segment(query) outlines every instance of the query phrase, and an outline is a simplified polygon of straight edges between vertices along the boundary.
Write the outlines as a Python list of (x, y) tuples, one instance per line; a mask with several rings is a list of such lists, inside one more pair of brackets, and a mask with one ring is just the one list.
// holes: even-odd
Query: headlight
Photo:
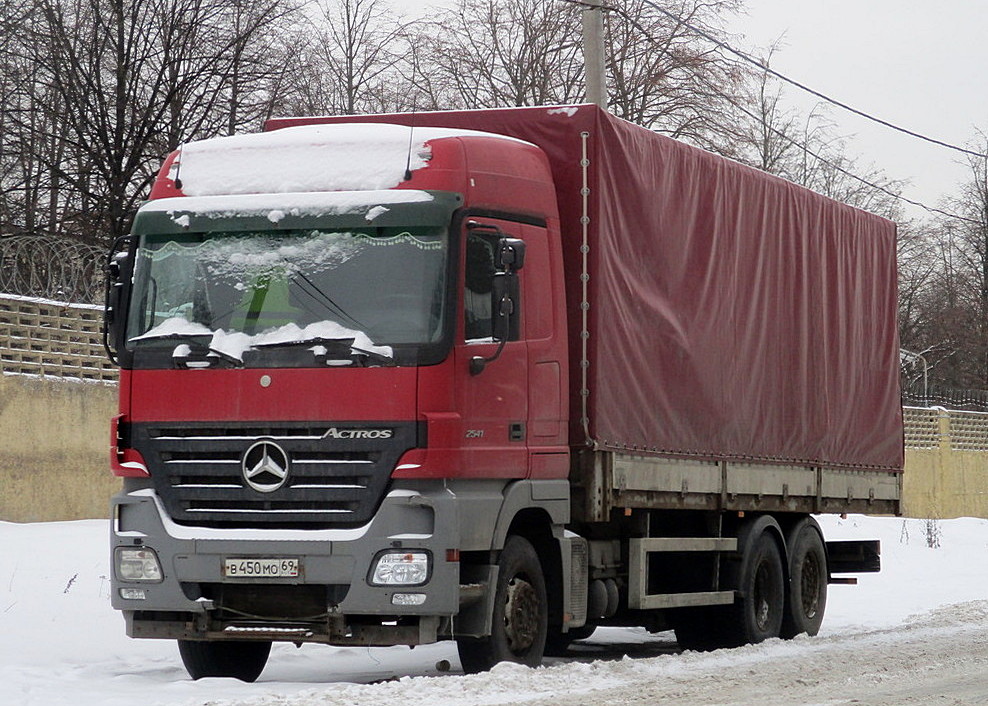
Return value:
[(130, 581), (161, 582), (163, 578), (161, 567), (158, 558), (153, 550), (144, 548), (140, 549), (118, 548), (116, 554), (117, 575), (121, 580)]
[(392, 552), (383, 554), (378, 558), (371, 576), (371, 585), (420, 585), (427, 582), (429, 575), (429, 558), (427, 552)]

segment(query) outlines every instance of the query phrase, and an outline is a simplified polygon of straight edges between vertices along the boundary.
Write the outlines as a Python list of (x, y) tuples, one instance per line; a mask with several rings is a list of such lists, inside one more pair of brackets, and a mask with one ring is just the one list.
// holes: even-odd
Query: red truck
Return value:
[(119, 413), (112, 425), (112, 468), (124, 484), (112, 503), (113, 606), (123, 612), (131, 637), (176, 639), (190, 675), (257, 678), (274, 641), (344, 645), (414, 645), (454, 639), (465, 671), (481, 671), (504, 659), (532, 665), (603, 624), (673, 629), (684, 649), (709, 649), (819, 631), (829, 583), (854, 581), (840, 574), (879, 570), (878, 542), (826, 542), (812, 513), (898, 513), (903, 459), (897, 353), (895, 225), (795, 185), (583, 106), (271, 120), (263, 133), (189, 143), (167, 158), (130, 234), (111, 251), (105, 328), (108, 350), (121, 367)]

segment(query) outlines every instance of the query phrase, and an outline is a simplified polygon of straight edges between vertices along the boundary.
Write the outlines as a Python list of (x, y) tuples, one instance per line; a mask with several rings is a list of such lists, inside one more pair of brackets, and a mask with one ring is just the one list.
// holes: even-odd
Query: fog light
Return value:
[(129, 600), (146, 600), (146, 593), (144, 589), (130, 588), (121, 588), (119, 592), (121, 598)]
[(392, 596), (392, 604), (398, 606), (416, 606), (423, 605), (426, 600), (426, 594), (416, 593), (397, 593)]
[(381, 555), (377, 560), (370, 582), (374, 585), (418, 585), (423, 584), (428, 580), (429, 570), (429, 558), (426, 552), (393, 552)]
[(138, 549), (118, 548), (116, 552), (117, 575), (121, 580), (132, 581), (162, 582), (163, 577), (161, 567), (158, 559), (154, 551), (146, 548)]

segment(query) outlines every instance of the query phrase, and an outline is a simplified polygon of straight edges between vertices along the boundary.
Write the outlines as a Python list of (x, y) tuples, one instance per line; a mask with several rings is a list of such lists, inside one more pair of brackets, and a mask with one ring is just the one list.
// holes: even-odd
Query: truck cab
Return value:
[(531, 509), (533, 496), (546, 498), (536, 544), (557, 565), (562, 526), (568, 517), (567, 368), (558, 212), (548, 165), (540, 149), (519, 140), (468, 131), (348, 126), (305, 126), (184, 146), (166, 161), (129, 237), (117, 245), (108, 311), (108, 345), (121, 366), (120, 411), (113, 428), (113, 470), (126, 484), (114, 501), (114, 606), (124, 612), (131, 636), (177, 638), (194, 674), (223, 671), (227, 652), (284, 640), (353, 644), (415, 644), (452, 636), (453, 618), (461, 615), (457, 635), (480, 637), (489, 631), (490, 609), (476, 587), (496, 580), (488, 556), (511, 525), (510, 506)]

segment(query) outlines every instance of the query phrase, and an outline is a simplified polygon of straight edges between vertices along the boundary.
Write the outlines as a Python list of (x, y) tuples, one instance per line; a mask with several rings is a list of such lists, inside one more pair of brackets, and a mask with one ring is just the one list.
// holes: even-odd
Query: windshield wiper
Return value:
[[(242, 359), (206, 344), (197, 339), (212, 337), (213, 333), (188, 333), (172, 332), (159, 334), (146, 334), (128, 339), (132, 343), (138, 343), (146, 341), (174, 340), (183, 342), (189, 349), (188, 353), (181, 351), (181, 344), (173, 350), (172, 357), (178, 367), (195, 367), (195, 363), (212, 363), (211, 359), (218, 359), (228, 364), (232, 367), (245, 367)], [(191, 358), (193, 353), (200, 354), (200, 358)]]
[(397, 362), (393, 355), (353, 347), (352, 350), (356, 357), (363, 359), (364, 368), (371, 362), (386, 367), (393, 367), (397, 365)]
[(370, 363), (383, 366), (395, 366), (396, 362), (393, 356), (386, 353), (359, 348), (353, 345), (355, 340), (353, 337), (337, 338), (318, 336), (312, 336), (299, 339), (261, 343), (256, 343), (251, 346), (251, 350), (300, 347), (304, 346), (312, 349), (315, 356), (323, 362), (334, 361), (343, 361), (354, 362), (362, 366), (366, 366)]
[(302, 272), (298, 272), (291, 280), (298, 286), (298, 290), (324, 306), (328, 306), (329, 310), (335, 313), (342, 323), (348, 322), (360, 330), (365, 330), (366, 326), (347, 312), (332, 298)]

